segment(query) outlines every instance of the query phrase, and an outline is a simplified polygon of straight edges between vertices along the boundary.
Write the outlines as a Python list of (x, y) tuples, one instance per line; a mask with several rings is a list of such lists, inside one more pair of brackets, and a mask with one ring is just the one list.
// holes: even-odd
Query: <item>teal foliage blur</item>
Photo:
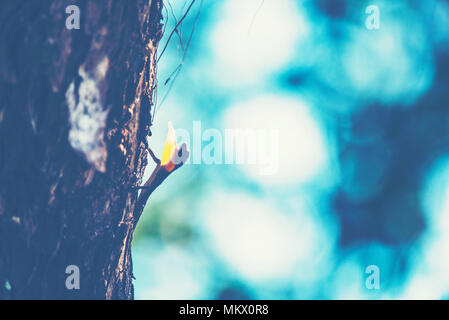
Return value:
[[(278, 170), (275, 174), (263, 176), (252, 165), (191, 163), (184, 166), (167, 179), (150, 198), (135, 236), (133, 250), (136, 299), (326, 299), (445, 298), (449, 297), (449, 83), (449, 3), (442, 0), (315, 0), (227, 0), (223, 1), (197, 0), (169, 43), (158, 65), (158, 102), (150, 145), (157, 155), (161, 155), (169, 119), (178, 128), (193, 134), (194, 121), (201, 121), (202, 130), (216, 129), (220, 132), (235, 127), (279, 128)], [(166, 0), (164, 12), (167, 24), (161, 47), (191, 2)], [(370, 289), (366, 281), (371, 274), (365, 270), (372, 264), (379, 268), (379, 289)], [(379, 29), (369, 29), (373, 11), (366, 11), (371, 4), (379, 9)], [(189, 148), (205, 148), (210, 141), (195, 142), (192, 137)]]

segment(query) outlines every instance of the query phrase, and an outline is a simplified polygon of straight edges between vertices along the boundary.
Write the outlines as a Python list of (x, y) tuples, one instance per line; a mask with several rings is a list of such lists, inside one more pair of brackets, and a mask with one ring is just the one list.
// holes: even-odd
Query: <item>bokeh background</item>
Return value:
[[(202, 129), (251, 128), (276, 128), (280, 129), (279, 170), (275, 175), (262, 176), (250, 165), (185, 165), (156, 190), (149, 201), (135, 235), (133, 251), (136, 299), (360, 299), (449, 298), (449, 4), (442, 0), (221, 0), (196, 0), (162, 55), (158, 67), (158, 103), (150, 145), (156, 154), (161, 155), (167, 131), (167, 123), (170, 119), (176, 127), (193, 132), (193, 121), (201, 120)], [(166, 1), (164, 13), (167, 25), (161, 48), (192, 2), (186, 0)], [(380, 30), (368, 30), (365, 25), (367, 5), (377, 5), (380, 10)], [(374, 264), (380, 269), (380, 290), (367, 290), (365, 268)], [(150, 163), (146, 175), (153, 169)]]

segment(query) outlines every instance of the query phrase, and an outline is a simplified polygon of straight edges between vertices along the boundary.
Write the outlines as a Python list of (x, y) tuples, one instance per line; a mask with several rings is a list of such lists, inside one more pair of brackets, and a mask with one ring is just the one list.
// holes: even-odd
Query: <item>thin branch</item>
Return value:
[(264, 0), (262, 0), (257, 9), (255, 13), (252, 18), (250, 25), (248, 29), (248, 35), (250, 34), (251, 30), (257, 16), (261, 9), (264, 4)]
[[(181, 51), (183, 51), (184, 53), (184, 48), (182, 36), (182, 24), (180, 24), (180, 28), (178, 29), (176, 29), (176, 33), (178, 36), (180, 43), (181, 47)], [(170, 8), (171, 13), (176, 25), (178, 22), (178, 21), (174, 12), (174, 10), (169, 0), (168, 3), (168, 4)]]
[(193, 32), (194, 34), (196, 24), (199, 18), (203, 3), (203, 0), (201, 0), (199, 8), (194, 20), (191, 32), (190, 33), (189, 38), (187, 42), (186, 47), (183, 53), (183, 55), (179, 64), (175, 69), (169, 76), (164, 83), (164, 85), (166, 85), (171, 81), (170, 85), (167, 91), (161, 101), (157, 106), (157, 108), (155, 108), (154, 115), (154, 117), (161, 106), (162, 106), (171, 91), (176, 80), (181, 70), (184, 63), (185, 58), (190, 47), (191, 41), (193, 37)]
[(162, 51), (157, 60), (157, 64), (164, 53), (171, 39), (171, 38), (179, 26), (183, 21), (186, 17), (196, 0), (192, 0), (192, 1), (188, 8), (182, 17), (178, 22), (175, 27), (170, 34), (166, 42)]

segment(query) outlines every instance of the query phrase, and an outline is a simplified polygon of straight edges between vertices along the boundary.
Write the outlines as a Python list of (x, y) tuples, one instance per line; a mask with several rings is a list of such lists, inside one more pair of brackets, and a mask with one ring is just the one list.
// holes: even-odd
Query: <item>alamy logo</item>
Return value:
[(366, 8), (365, 13), (369, 15), (366, 19), (365, 24), (366, 28), (369, 30), (376, 30), (380, 29), (380, 10), (378, 6), (376, 5), (371, 5)]
[(379, 290), (380, 288), (380, 270), (378, 266), (376, 265), (370, 265), (366, 267), (365, 272), (365, 273), (370, 275), (366, 278), (366, 280), (365, 284), (367, 289), (371, 290), (376, 289), (374, 290)]
[(69, 5), (71, 6), (67, 6), (65, 12), (70, 15), (67, 17), (65, 22), (66, 28), (70, 30), (75, 29), (80, 29), (80, 10), (78, 6), (74, 5)]
[(79, 290), (80, 288), (80, 271), (78, 266), (74, 265), (70, 265), (66, 267), (65, 273), (70, 275), (66, 278), (65, 285), (68, 290)]
[(226, 128), (223, 133), (217, 129), (210, 128), (202, 131), (201, 121), (193, 121), (192, 137), (188, 130), (182, 129), (177, 129), (176, 134), (178, 141), (182, 141), (186, 143), (188, 149), (191, 150), (191, 156), (185, 164), (228, 165), (234, 164), (241, 165), (254, 165), (258, 167), (259, 175), (271, 175), (276, 174), (279, 168), (279, 150), (280, 130), (271, 128)]

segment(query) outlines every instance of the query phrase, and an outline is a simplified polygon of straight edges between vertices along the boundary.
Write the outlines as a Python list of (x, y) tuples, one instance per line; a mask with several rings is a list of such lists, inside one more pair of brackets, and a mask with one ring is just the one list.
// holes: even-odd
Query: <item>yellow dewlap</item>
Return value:
[(161, 165), (165, 165), (169, 163), (172, 158), (173, 155), (177, 148), (176, 137), (175, 131), (171, 122), (172, 121), (168, 122), (168, 132), (166, 140), (161, 159)]

